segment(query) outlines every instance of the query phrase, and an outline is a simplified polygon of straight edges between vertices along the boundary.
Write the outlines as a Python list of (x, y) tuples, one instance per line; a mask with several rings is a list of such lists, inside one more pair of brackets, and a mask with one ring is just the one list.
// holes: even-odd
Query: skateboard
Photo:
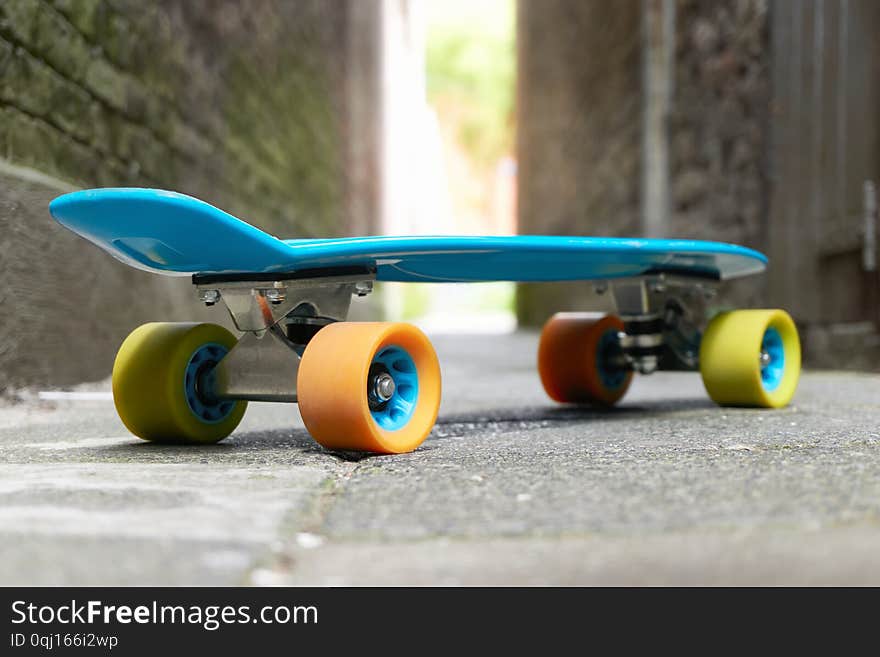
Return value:
[(297, 402), (309, 434), (327, 449), (398, 453), (415, 450), (435, 425), (441, 394), (440, 365), (430, 341), (417, 327), (401, 322), (345, 322), (352, 297), (370, 294), (375, 282), (581, 281), (614, 298), (617, 314), (557, 313), (543, 327), (537, 353), (537, 371), (547, 395), (557, 402), (612, 406), (624, 396), (635, 373), (648, 374), (659, 369), (698, 370), (710, 398), (722, 405), (780, 408), (791, 400), (800, 375), (800, 343), (794, 322), (783, 309), (737, 310), (708, 316), (707, 308), (721, 281), (763, 272), (767, 257), (743, 246), (705, 241), (554, 236), (420, 237), (395, 236), (281, 240), (203, 201), (174, 192), (139, 188), (81, 190), (56, 197), (48, 208), (56, 221), (131, 266), (162, 275), (190, 276), (199, 300), (208, 306), (224, 305), (241, 337), (210, 323), (149, 323), (136, 328), (122, 343), (112, 369), (113, 398), (121, 420), (136, 437), (159, 442), (215, 443), (229, 435), (241, 421), (249, 401)]

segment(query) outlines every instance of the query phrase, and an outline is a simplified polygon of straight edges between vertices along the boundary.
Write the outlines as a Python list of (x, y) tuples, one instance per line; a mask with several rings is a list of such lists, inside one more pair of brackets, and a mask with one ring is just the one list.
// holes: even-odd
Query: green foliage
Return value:
[(435, 0), (428, 5), (427, 66), (428, 97), (431, 103), (453, 113), (458, 127), (458, 139), (476, 161), (489, 164), (512, 149), (515, 70), (514, 0)]

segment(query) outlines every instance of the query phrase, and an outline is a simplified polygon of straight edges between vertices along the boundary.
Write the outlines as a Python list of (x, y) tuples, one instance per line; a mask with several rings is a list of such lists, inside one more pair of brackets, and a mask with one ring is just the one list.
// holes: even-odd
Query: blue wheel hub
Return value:
[(770, 393), (779, 386), (782, 380), (785, 366), (785, 353), (782, 339), (778, 331), (771, 327), (766, 330), (762, 338), (760, 358), (762, 386)]
[(214, 399), (211, 393), (213, 368), (228, 352), (228, 348), (216, 343), (210, 343), (202, 346), (191, 356), (185, 371), (184, 390), (188, 405), (191, 411), (203, 422), (211, 424), (221, 422), (230, 414), (235, 405), (234, 401), (222, 401)]
[(385, 430), (392, 431), (400, 429), (405, 426), (414, 413), (418, 396), (418, 377), (415, 363), (407, 351), (400, 347), (392, 345), (383, 348), (374, 356), (370, 367), (367, 384), (367, 392), (371, 414), (376, 423)]
[(608, 389), (613, 390), (618, 388), (625, 383), (627, 376), (627, 371), (613, 365), (617, 356), (621, 355), (621, 350), (616, 330), (609, 330), (602, 334), (597, 347), (598, 352), (596, 360), (599, 377), (603, 385)]

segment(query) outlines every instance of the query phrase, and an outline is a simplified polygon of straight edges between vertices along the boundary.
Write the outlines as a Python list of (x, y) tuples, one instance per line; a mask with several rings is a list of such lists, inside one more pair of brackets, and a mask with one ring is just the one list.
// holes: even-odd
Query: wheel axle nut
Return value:
[(390, 374), (386, 372), (383, 372), (375, 377), (373, 387), (374, 395), (379, 402), (383, 403), (391, 399), (395, 393), (396, 387), (394, 380)]

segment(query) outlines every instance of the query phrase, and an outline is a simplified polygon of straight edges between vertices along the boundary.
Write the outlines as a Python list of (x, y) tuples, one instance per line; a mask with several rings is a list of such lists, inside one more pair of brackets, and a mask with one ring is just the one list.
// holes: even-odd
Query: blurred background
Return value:
[[(129, 185), (169, 188), (197, 196), (281, 237), (387, 234), (552, 234), (684, 237), (738, 242), (766, 252), (772, 261), (766, 276), (726, 285), (722, 303), (779, 306), (791, 311), (803, 330), (806, 359), (811, 366), (880, 369), (880, 280), (877, 275), (877, 185), (880, 175), (880, 3), (870, 0), (162, 0), (1, 0), (0, 16), (0, 390), (32, 385), (64, 385), (107, 377), (118, 344), (133, 327), (148, 320), (221, 319), (199, 307), (187, 280), (153, 276), (127, 268), (50, 221), (46, 204), (57, 194), (84, 187)], [(538, 326), (554, 311), (595, 306), (587, 284), (382, 286), (356, 314), (413, 320), (433, 331), (507, 331)]]

